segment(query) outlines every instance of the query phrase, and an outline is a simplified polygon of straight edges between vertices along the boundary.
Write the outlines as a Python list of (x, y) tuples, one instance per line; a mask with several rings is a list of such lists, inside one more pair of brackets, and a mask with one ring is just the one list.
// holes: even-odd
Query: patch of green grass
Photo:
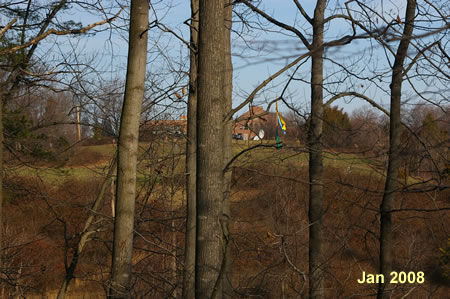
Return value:
[[(273, 147), (266, 147), (266, 145), (275, 143), (273, 141), (262, 143), (259, 141), (238, 141), (233, 144), (233, 154), (235, 155), (249, 148), (258, 144), (263, 145), (244, 153), (232, 163), (236, 166), (245, 167), (261, 163), (271, 163), (271, 165), (279, 165), (276, 167), (308, 167), (309, 156), (305, 148), (298, 143), (288, 143), (279, 150)], [(324, 151), (323, 156), (323, 162), (324, 168), (332, 168), (339, 169), (348, 173), (363, 175), (375, 175), (379, 177), (384, 176), (384, 169), (380, 168), (381, 164), (380, 161), (352, 153), (343, 153), (337, 154), (330, 152)]]
[(87, 150), (98, 153), (104, 156), (111, 157), (114, 155), (117, 149), (117, 146), (112, 144), (105, 144), (103, 145), (97, 145), (85, 146), (76, 148), (76, 152), (74, 153), (77, 153), (77, 151), (86, 150)]
[(34, 168), (28, 167), (22, 167), (16, 170), (16, 174), (20, 176), (29, 177), (36, 177), (47, 183), (51, 183), (57, 185), (62, 183), (66, 180), (70, 178), (74, 178), (82, 180), (89, 180), (93, 178), (99, 178), (104, 177), (106, 173), (106, 169), (97, 167), (96, 168), (80, 167), (53, 168), (43, 167)]
[[(284, 167), (307, 167), (309, 158), (305, 148), (298, 143), (289, 143), (279, 150), (272, 146), (276, 142), (264, 140), (265, 141), (233, 141), (233, 156), (242, 153), (233, 163), (234, 166), (248, 167), (262, 163), (269, 163)], [(17, 171), (17, 175), (38, 177), (47, 183), (58, 184), (70, 178), (85, 180), (105, 177), (109, 160), (116, 152), (118, 146), (110, 144), (104, 145), (83, 146), (75, 149), (74, 155), (85, 153), (90, 151), (101, 154), (103, 161), (95, 165), (74, 167), (67, 166), (59, 168), (41, 167), (34, 168), (22, 167)], [(139, 147), (139, 156), (140, 160), (138, 164), (137, 183), (142, 186), (145, 182), (156, 179), (157, 183), (161, 181), (159, 177), (154, 178), (154, 173), (147, 171), (157, 166), (164, 172), (171, 172), (173, 166), (175, 174), (181, 174), (185, 172), (185, 160), (184, 156), (185, 142), (181, 140), (174, 144), (169, 140), (153, 144), (141, 143)], [(352, 153), (336, 154), (329, 152), (324, 152), (324, 168), (330, 167), (347, 171), (351, 168), (352, 172), (364, 175), (376, 173), (382, 175), (375, 167), (378, 162)], [(171, 156), (176, 157), (177, 161), (175, 167), (171, 164)], [(250, 147), (258, 146), (256, 148), (246, 151)]]

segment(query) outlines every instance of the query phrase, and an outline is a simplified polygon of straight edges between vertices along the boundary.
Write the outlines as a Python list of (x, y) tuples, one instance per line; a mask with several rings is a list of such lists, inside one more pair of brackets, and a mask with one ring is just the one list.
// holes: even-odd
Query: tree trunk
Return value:
[[(380, 272), (388, 281), (392, 268), (392, 218), (391, 211), (393, 206), (397, 184), (398, 171), (401, 163), (400, 151), (401, 131), (401, 93), (404, 61), (406, 56), (413, 30), (416, 5), (416, 0), (408, 0), (407, 4), (405, 25), (402, 38), (399, 45), (395, 58), (393, 69), (391, 85), (390, 131), (388, 168), (387, 173), (384, 193), (380, 209), (381, 216), (380, 231)], [(378, 289), (377, 298), (390, 298), (391, 292), (388, 282), (379, 284)]]
[(186, 169), (187, 175), (186, 182), (187, 194), (187, 218), (186, 225), (185, 248), (183, 283), (183, 298), (195, 298), (195, 267), (196, 233), (196, 158), (197, 136), (197, 53), (199, 20), (198, 16), (199, 14), (198, 9), (199, 5), (198, 0), (191, 0), (191, 8), (190, 47), (191, 45), (190, 54), (189, 93), (188, 104), (187, 127)]
[(132, 255), (134, 228), (135, 200), (136, 188), (136, 168), (138, 149), (138, 133), (142, 101), (144, 93), (146, 67), (149, 6), (148, 0), (131, 0), (128, 63), (123, 108), (121, 119), (118, 146), (118, 153), (116, 205), (114, 232), (111, 284), (109, 298), (130, 298), (130, 282), (132, 266)]
[(3, 266), (3, 262), (2, 258), (3, 250), (3, 195), (3, 143), (4, 139), (3, 128), (3, 91), (0, 91), (0, 270)]
[(311, 82), (311, 118), (308, 135), (309, 149), (309, 253), (309, 294), (310, 298), (324, 298), (323, 247), (322, 227), (323, 225), (323, 174), (322, 145), (321, 141), (323, 121), (322, 122), (323, 108), (323, 47), (324, 21), (324, 14), (326, 3), (324, 0), (319, 0), (314, 11), (313, 28), (312, 59)]
[(197, 231), (195, 281), (196, 299), (210, 298), (215, 288), (221, 268), (223, 253), (225, 247), (222, 230), (220, 224), (220, 218), (222, 214), (223, 188), (223, 167), (224, 155), (223, 144), (224, 140), (223, 131), (223, 116), (224, 96), (222, 91), (223, 85), (223, 48), (221, 47), (222, 33), (224, 29), (224, 17), (223, 0), (199, 0), (199, 34), (198, 57), (198, 73), (197, 154)]
[[(231, 195), (231, 180), (232, 172), (230, 167), (224, 171), (224, 186), (223, 209), (221, 220), (222, 229), (224, 236), (225, 245), (224, 260), (224, 272), (222, 282), (222, 298), (231, 298), (233, 289), (232, 286), (232, 262), (229, 224), (231, 217), (230, 197)], [(231, 41), (230, 37), (232, 24), (232, 0), (224, 0), (225, 9), (224, 14), (224, 21), (225, 29), (223, 30), (224, 68), (223, 90), (224, 102), (224, 119), (226, 119), (226, 115), (232, 110), (232, 89), (233, 69), (231, 55)], [(233, 119), (225, 120), (224, 127), (224, 169), (232, 157), (232, 133)]]

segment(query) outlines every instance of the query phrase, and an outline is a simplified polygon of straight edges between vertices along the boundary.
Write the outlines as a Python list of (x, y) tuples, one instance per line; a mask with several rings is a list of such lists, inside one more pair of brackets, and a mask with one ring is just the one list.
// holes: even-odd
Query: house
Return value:
[[(237, 118), (234, 123), (232, 133), (234, 139), (247, 140), (274, 138), (276, 133), (276, 129), (278, 125), (276, 113), (272, 112), (266, 113), (262, 106), (251, 106), (249, 110)], [(176, 137), (187, 136), (187, 115), (181, 115), (178, 120), (151, 120), (143, 122), (141, 128), (141, 139), (148, 139), (152, 136)]]
[[(233, 127), (233, 136), (235, 136), (235, 139), (239, 139), (248, 140), (273, 138), (275, 135), (276, 127), (278, 126), (276, 113), (272, 112), (265, 113), (265, 110), (260, 106), (250, 106), (250, 110), (238, 117)], [(258, 117), (254, 117), (258, 115), (262, 115)]]

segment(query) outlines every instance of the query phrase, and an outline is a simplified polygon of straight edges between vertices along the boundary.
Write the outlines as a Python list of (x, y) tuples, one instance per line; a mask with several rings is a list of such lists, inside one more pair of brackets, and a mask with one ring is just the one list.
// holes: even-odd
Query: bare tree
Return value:
[(183, 298), (195, 298), (195, 268), (196, 228), (196, 170), (197, 164), (196, 160), (197, 134), (197, 65), (198, 61), (197, 57), (198, 41), (198, 30), (199, 24), (198, 13), (199, 5), (198, 0), (191, 0), (190, 44), (190, 58), (189, 81), (188, 111), (187, 120), (186, 164), (186, 171), (187, 175), (186, 180), (187, 216), (186, 224), (185, 247), (183, 286)]
[[(8, 3), (1, 7), (2, 13), (8, 16), (18, 16), (10, 21), (7, 25), (0, 30), (0, 37), (7, 40), (6, 35), (13, 30), (19, 38), (20, 43), (5, 43), (8, 45), (0, 47), (0, 54), (8, 61), (1, 67), (7, 72), (0, 84), (0, 119), (2, 122), (0, 125), (0, 140), (3, 144), (4, 139), (3, 126), (4, 117), (3, 112), (6, 103), (12, 98), (25, 77), (35, 77), (41, 80), (45, 80), (47, 76), (59, 73), (55, 70), (44, 70), (37, 68), (38, 72), (33, 72), (34, 62), (37, 50), (41, 44), (41, 42), (50, 36), (75, 35), (80, 35), (89, 31), (99, 26), (113, 21), (120, 14), (121, 10), (113, 17), (83, 27), (79, 24), (72, 24), (69, 22), (58, 27), (54, 28), (55, 19), (59, 15), (67, 8), (68, 0), (61, 0), (54, 3), (50, 6), (42, 5), (28, 1), (24, 7), (20, 6), (24, 3)], [(0, 250), (2, 247), (2, 227), (3, 219), (2, 215), (3, 199), (3, 195), (0, 191)], [(0, 190), (3, 183), (3, 146), (0, 146)], [(17, 25), (19, 18), (23, 25)], [(30, 81), (29, 86), (34, 81)], [(1, 254), (0, 256), (0, 266), (1, 264)]]
[(323, 203), (323, 179), (322, 144), (322, 130), (323, 122), (322, 118), (323, 110), (323, 85), (324, 81), (323, 72), (323, 60), (325, 44), (324, 43), (324, 24), (332, 19), (325, 20), (325, 15), (326, 1), (319, 0), (316, 4), (313, 18), (309, 17), (303, 8), (299, 1), (294, 1), (299, 11), (306, 20), (312, 27), (312, 42), (308, 41), (301, 31), (270, 16), (247, 1), (242, 1), (245, 5), (271, 23), (282, 29), (292, 33), (296, 35), (310, 52), (308, 54), (312, 57), (311, 74), (311, 114), (308, 135), (309, 165), (309, 224), (309, 273), (310, 277), (309, 282), (309, 292), (311, 298), (323, 298), (324, 294), (324, 277), (322, 243)]
[(322, 141), (321, 143), (323, 120), (322, 122), (323, 108), (323, 45), (324, 23), (324, 16), (326, 1), (317, 1), (312, 23), (313, 29), (312, 55), (311, 78), (311, 119), (308, 134), (309, 160), (309, 221), (310, 225), (309, 246), (309, 271), (310, 275), (309, 286), (309, 293), (311, 298), (324, 298), (324, 293), (323, 244), (322, 229), (323, 221), (322, 217), (323, 213), (323, 178)]
[(224, 155), (223, 144), (224, 140), (223, 127), (223, 112), (224, 98), (222, 90), (224, 74), (223, 49), (224, 11), (223, 0), (200, 0), (199, 5), (199, 32), (198, 55), (198, 80), (197, 139), (197, 233), (195, 278), (196, 298), (211, 298), (212, 294), (217, 292), (220, 272), (225, 244), (223, 233), (220, 224), (220, 218), (223, 212), (223, 167)]
[(96, 198), (91, 207), (91, 213), (86, 220), (83, 230), (80, 233), (80, 238), (74, 250), (70, 263), (65, 261), (66, 274), (62, 284), (58, 292), (57, 299), (64, 299), (66, 295), (70, 283), (75, 276), (75, 271), (79, 262), (82, 253), (89, 240), (95, 232), (95, 228), (93, 228), (93, 223), (96, 213), (98, 213), (102, 206), (103, 201), (107, 187), (111, 184), (112, 178), (115, 170), (116, 159), (113, 159), (106, 176), (101, 185), (100, 190)]
[(111, 275), (111, 284), (109, 296), (113, 298), (125, 298), (129, 297), (132, 261), (132, 256), (134, 229), (135, 197), (136, 193), (136, 166), (138, 150), (138, 137), (142, 100), (143, 100), (146, 68), (149, 8), (149, 2), (145, 0), (135, 0), (131, 1), (130, 21), (128, 63), (125, 90), (118, 145), (117, 183), (114, 232), (113, 255)]
[[(198, 1), (191, 1), (191, 23), (190, 28), (191, 32), (190, 53), (191, 60), (190, 69), (190, 90), (188, 104), (188, 119), (187, 162), (187, 207), (188, 205), (185, 251), (184, 284), (184, 298), (193, 298), (195, 287), (195, 270), (194, 272), (195, 251), (195, 224), (193, 220), (196, 216), (195, 206), (196, 208), (196, 150), (197, 102), (197, 55), (198, 25)], [(232, 130), (232, 120), (226, 120), (227, 113), (231, 110), (232, 98), (232, 79), (231, 46), (230, 36), (231, 26), (232, 8), (231, 1), (224, 0), (225, 17), (224, 22), (226, 29), (222, 30), (222, 42), (225, 48), (223, 53), (224, 67), (224, 77), (222, 89), (225, 101), (223, 110), (224, 114), (224, 168), (231, 158), (232, 152), (231, 134)], [(223, 211), (220, 217), (221, 228), (224, 235), (225, 245), (224, 254), (220, 272), (216, 283), (220, 286), (213, 291), (213, 296), (218, 296), (219, 292), (231, 296), (232, 289), (231, 282), (231, 253), (229, 240), (230, 200), (230, 192), (231, 170), (227, 168), (224, 173), (223, 200)]]
[(231, 298), (233, 289), (232, 284), (232, 267), (231, 245), (230, 238), (231, 238), (229, 226), (231, 218), (231, 209), (230, 205), (231, 197), (231, 184), (232, 172), (230, 168), (227, 168), (228, 163), (231, 159), (233, 154), (232, 147), (232, 136), (233, 120), (226, 118), (227, 114), (232, 110), (232, 92), (233, 68), (231, 56), (231, 41), (232, 19), (232, 0), (224, 0), (224, 18), (223, 43), (223, 47), (224, 51), (223, 55), (224, 65), (223, 92), (224, 99), (223, 118), (224, 123), (223, 134), (224, 142), (223, 146), (224, 150), (224, 184), (223, 211), (221, 217), (221, 223), (225, 246), (222, 271), (221, 275), (222, 285), (222, 298)]
[[(413, 33), (416, 7), (416, 0), (408, 0), (407, 5), (405, 19), (405, 24), (401, 40), (395, 56), (395, 59), (392, 71), (392, 79), (390, 87), (391, 91), (389, 143), (389, 154), (388, 167), (383, 198), (380, 208), (381, 217), (380, 230), (380, 273), (388, 279), (392, 270), (392, 241), (393, 235), (392, 216), (391, 212), (393, 208), (394, 201), (396, 194), (398, 173), (401, 161), (400, 151), (401, 133), (401, 105), (402, 87), (404, 71), (404, 64), (411, 38)], [(389, 290), (389, 281), (379, 283), (377, 298), (390, 298), (391, 290)]]

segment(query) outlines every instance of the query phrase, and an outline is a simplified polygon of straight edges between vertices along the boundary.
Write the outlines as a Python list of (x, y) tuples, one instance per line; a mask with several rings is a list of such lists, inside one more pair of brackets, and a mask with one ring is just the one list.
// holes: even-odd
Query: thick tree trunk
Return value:
[(138, 133), (142, 102), (144, 91), (146, 66), (149, 6), (149, 0), (132, 0), (131, 4), (128, 59), (127, 73), (123, 108), (121, 119), (118, 146), (118, 153), (116, 205), (114, 232), (111, 284), (109, 298), (130, 298), (130, 283), (132, 263), (132, 254), (134, 230), (135, 199), (136, 189), (136, 167), (138, 151)]
[(223, 189), (223, 163), (224, 159), (223, 152), (223, 114), (224, 98), (222, 90), (223, 86), (223, 48), (221, 47), (222, 33), (224, 29), (224, 17), (223, 0), (199, 0), (199, 22), (198, 72), (197, 145), (197, 234), (195, 279), (196, 299), (210, 298), (215, 288), (220, 271), (225, 244), (220, 223), (222, 213)]
[(324, 298), (323, 245), (322, 229), (323, 223), (323, 172), (322, 149), (321, 136), (322, 138), (323, 92), (323, 54), (324, 14), (326, 3), (324, 0), (319, 0), (314, 11), (313, 27), (312, 60), (311, 83), (311, 117), (308, 135), (309, 147), (309, 223), (309, 294), (310, 298)]
[[(222, 229), (224, 236), (225, 245), (224, 260), (224, 272), (222, 282), (222, 298), (231, 298), (233, 289), (232, 286), (232, 262), (229, 224), (231, 217), (231, 209), (230, 205), (231, 195), (231, 179), (232, 173), (231, 169), (226, 169), (224, 175), (224, 186), (223, 211), (221, 220)], [(232, 0), (224, 0), (225, 9), (224, 16), (224, 20), (225, 30), (223, 30), (224, 68), (223, 90), (224, 102), (224, 115), (223, 119), (226, 119), (226, 115), (232, 110), (232, 82), (233, 74), (231, 54), (231, 38), (230, 38), (232, 22)], [(233, 120), (229, 120), (224, 122), (224, 169), (232, 157), (232, 132)]]
[(0, 268), (4, 267), (3, 266), (2, 253), (3, 255), (3, 199), (3, 166), (3, 143), (4, 139), (3, 128), (3, 95), (1, 90), (0, 93)]
[(183, 298), (188, 299), (195, 298), (195, 267), (196, 233), (196, 158), (197, 136), (197, 55), (199, 16), (198, 8), (199, 8), (198, 0), (191, 0), (191, 11), (190, 44), (191, 48), (190, 53), (189, 93), (188, 104), (187, 127), (186, 169), (187, 175), (186, 181), (187, 195), (187, 220), (186, 225), (185, 248), (183, 283)]
[(387, 172), (385, 187), (383, 198), (380, 208), (381, 217), (380, 232), (380, 272), (386, 279), (386, 283), (380, 283), (378, 289), (377, 298), (390, 298), (391, 292), (388, 281), (392, 270), (392, 216), (391, 211), (393, 206), (397, 184), (398, 171), (401, 163), (400, 152), (401, 130), (401, 92), (403, 77), (404, 64), (413, 30), (416, 5), (416, 0), (408, 0), (407, 4), (405, 25), (402, 38), (399, 45), (395, 58), (393, 69), (391, 85), (390, 132), (388, 169)]

